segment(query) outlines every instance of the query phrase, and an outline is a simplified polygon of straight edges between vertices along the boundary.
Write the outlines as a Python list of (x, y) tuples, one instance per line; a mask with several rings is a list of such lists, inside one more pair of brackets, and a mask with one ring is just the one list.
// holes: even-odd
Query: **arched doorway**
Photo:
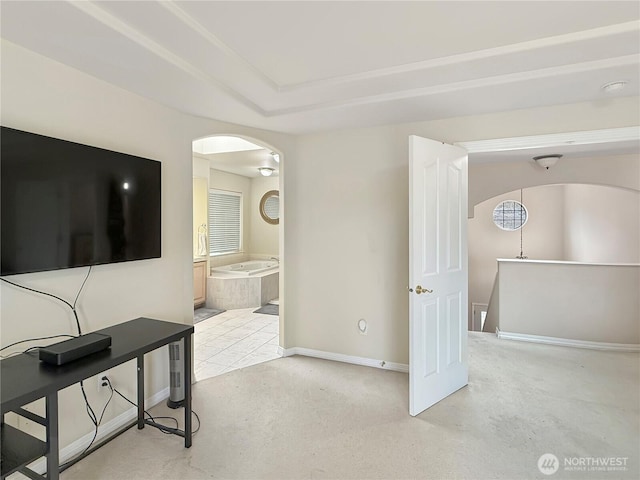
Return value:
[(194, 374), (198, 380), (280, 357), (284, 335), (283, 301), (284, 219), (282, 180), (284, 159), (281, 151), (261, 140), (245, 136), (218, 134), (193, 140), (193, 237), (194, 265)]
[[(469, 293), (470, 309), (469, 330), (479, 330), (482, 324), (482, 312), (487, 310), (497, 270), (497, 258), (514, 259), (523, 256), (528, 260), (541, 261), (610, 264), (640, 263), (640, 192), (636, 190), (602, 185), (574, 183), (533, 186), (501, 194), (475, 204), (475, 217), (468, 219), (469, 245)], [(496, 208), (506, 202), (522, 202), (528, 217), (521, 228), (505, 229), (496, 224)]]

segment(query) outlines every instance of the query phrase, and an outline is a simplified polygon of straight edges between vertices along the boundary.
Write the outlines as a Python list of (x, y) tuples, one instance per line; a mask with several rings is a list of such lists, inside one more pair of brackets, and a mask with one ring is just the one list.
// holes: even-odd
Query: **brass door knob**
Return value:
[(431, 293), (434, 291), (426, 288), (424, 288), (420, 285), (417, 285), (415, 289), (415, 292), (418, 294), (427, 293)]

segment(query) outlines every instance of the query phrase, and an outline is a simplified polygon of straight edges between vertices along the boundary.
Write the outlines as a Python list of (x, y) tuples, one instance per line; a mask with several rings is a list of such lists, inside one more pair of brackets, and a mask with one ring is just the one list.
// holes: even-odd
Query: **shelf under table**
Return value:
[(2, 478), (16, 471), (22, 467), (47, 454), (47, 447), (46, 443), (18, 429), (3, 423), (1, 427), (1, 465), (0, 469)]

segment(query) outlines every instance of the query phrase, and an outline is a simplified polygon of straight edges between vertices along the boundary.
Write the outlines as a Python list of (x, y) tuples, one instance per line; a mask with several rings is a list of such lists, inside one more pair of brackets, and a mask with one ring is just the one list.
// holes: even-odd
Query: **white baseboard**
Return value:
[(588, 341), (568, 339), (553, 337), (534, 335), (506, 332), (500, 330), (496, 327), (496, 334), (499, 339), (504, 339), (554, 345), (599, 350), (630, 352), (640, 352), (640, 345), (636, 344), (624, 344)]
[[(100, 443), (101, 441), (128, 424), (137, 417), (137, 407), (132, 407), (99, 427), (94, 445)], [(60, 458), (59, 463), (62, 464), (82, 452), (90, 443), (93, 438), (94, 432), (92, 431), (66, 446), (60, 450)], [(169, 387), (167, 387), (145, 400), (145, 409), (153, 407), (169, 397)], [(46, 459), (44, 457), (29, 465), (30, 469), (40, 474), (46, 473)]]
[(286, 357), (296, 355), (318, 358), (352, 364), (365, 366), (401, 372), (408, 373), (408, 365), (380, 360), (373, 359), (342, 354), (311, 349), (299, 347), (294, 347), (286, 349), (279, 347), (278, 352), (282, 357)]

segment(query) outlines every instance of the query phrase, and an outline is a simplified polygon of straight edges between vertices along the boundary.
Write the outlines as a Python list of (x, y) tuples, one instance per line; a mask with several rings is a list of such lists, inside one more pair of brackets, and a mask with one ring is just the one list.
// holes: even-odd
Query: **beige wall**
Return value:
[(640, 263), (640, 192), (594, 185), (567, 185), (565, 189), (565, 259), (572, 261), (602, 263)]
[[(504, 200), (520, 200), (520, 193), (519, 189), (485, 201), (476, 206), (474, 218), (468, 220), (469, 280), (469, 328), (471, 328), (472, 303), (488, 304), (497, 270), (496, 258), (515, 258), (520, 252), (520, 231), (511, 232), (502, 230), (494, 224), (492, 214), (495, 207)], [(523, 189), (522, 198), (529, 214), (528, 220), (522, 232), (524, 254), (531, 259), (564, 260), (564, 186), (558, 185)]]
[[(470, 183), (469, 188), (469, 217), (473, 216), (473, 206), (485, 200), (512, 190), (540, 185), (563, 184), (594, 184), (621, 187), (637, 191), (640, 190), (640, 163), (637, 155), (619, 155), (617, 156), (570, 158), (563, 158), (553, 167), (548, 170), (543, 169), (536, 165), (532, 160), (527, 162), (506, 162), (471, 164), (469, 168)], [(640, 122), (640, 113), (636, 113), (635, 126)]]
[(640, 303), (637, 298), (640, 287), (640, 266), (615, 266), (517, 261), (499, 261), (499, 329), (505, 332), (598, 342), (626, 344), (640, 344)]
[[(162, 164), (162, 257), (158, 259), (97, 266), (93, 270), (78, 303), (79, 316), (85, 333), (142, 316), (189, 324), (193, 319), (192, 228), (192, 140), (211, 134), (224, 133), (259, 138), (290, 157), (295, 157), (295, 140), (289, 136), (184, 115), (2, 40), (1, 101), (1, 122), (6, 126), (159, 160)], [(21, 291), (2, 283), (0, 287), (0, 329), (2, 346), (27, 338), (76, 332), (72, 315), (68, 309), (52, 299)], [(60, 439), (63, 446), (92, 431), (93, 426), (84, 413), (84, 404), (78, 386), (60, 392)], [(86, 273), (86, 267), (14, 276), (13, 281), (50, 292), (72, 301)], [(167, 353), (163, 350), (147, 357), (146, 394), (151, 397), (168, 386)], [(135, 365), (129, 364), (112, 372), (114, 385), (135, 400)], [(94, 408), (107, 400), (98, 393), (95, 379), (87, 381), (87, 393)], [(105, 415), (105, 423), (131, 406), (115, 398)]]
[[(590, 103), (550, 107), (373, 128), (346, 130), (299, 136), (297, 162), (287, 165), (285, 181), (287, 222), (286, 243), (287, 298), (286, 313), (296, 320), (287, 330), (287, 346), (296, 346), (401, 363), (408, 363), (408, 279), (408, 136), (414, 134), (451, 143), (466, 141), (631, 126), (640, 124), (640, 107), (637, 98), (624, 98), (598, 104)], [(610, 160), (605, 170), (599, 161), (586, 173), (581, 166), (592, 160), (580, 159), (579, 163), (563, 161), (548, 172), (555, 176), (535, 176), (538, 183), (594, 182), (608, 178), (610, 182), (640, 189), (640, 165), (637, 157)], [(469, 166), (470, 205), (520, 187), (533, 185), (530, 168), (517, 164), (496, 164), (492, 166)], [(359, 318), (366, 318), (370, 327), (366, 336), (358, 333), (356, 323)]]
[(256, 177), (251, 179), (251, 192), (250, 211), (251, 233), (249, 245), (249, 251), (252, 256), (266, 257), (279, 256), (279, 225), (273, 225), (268, 223), (263, 220), (259, 212), (259, 207), (262, 197), (267, 191), (274, 190), (279, 190), (279, 177), (270, 176), (272, 177)]
[[(286, 236), (287, 298), (296, 300), (287, 302), (291, 315), (296, 318), (288, 345), (407, 364), (408, 348), (408, 300), (406, 288), (408, 284), (408, 190), (407, 135), (397, 136), (393, 128), (382, 127), (302, 136), (299, 140), (299, 161), (286, 169), (287, 225), (292, 227)], [(367, 336), (359, 333), (356, 322), (363, 317), (368, 323)]]
[[(2, 45), (2, 125), (158, 159), (163, 162), (163, 255), (162, 259), (97, 267), (79, 304), (82, 319), (89, 331), (143, 315), (185, 323), (192, 322), (192, 140), (216, 133), (251, 137), (282, 153), (282, 198), (285, 264), (281, 271), (280, 297), (287, 296), (281, 308), (282, 346), (298, 346), (401, 363), (408, 362), (408, 135), (414, 134), (450, 142), (638, 125), (638, 98), (621, 98), (598, 104), (588, 103), (373, 128), (328, 132), (296, 137), (183, 115), (4, 41)], [(0, 286), (2, 345), (28, 337), (74, 331), (70, 313), (48, 299), (40, 299)], [(84, 409), (77, 387), (62, 394), (61, 440), (63, 445), (91, 431), (90, 421), (77, 413)], [(76, 293), (85, 269), (19, 276), (20, 281), (70, 298)], [(167, 387), (166, 360), (150, 358), (148, 378), (150, 395)], [(624, 182), (634, 181), (630, 173), (637, 172), (637, 159), (629, 159), (619, 175)], [(114, 378), (127, 394), (133, 391), (134, 377), (123, 374)], [(470, 190), (479, 189), (484, 177), (471, 170)], [(358, 333), (356, 322), (361, 317), (369, 321), (368, 336)], [(129, 406), (116, 402), (106, 415), (107, 420)], [(520, 185), (502, 189), (496, 193), (511, 191)], [(617, 169), (620, 164), (613, 164), (606, 170)], [(89, 398), (97, 401), (95, 390)]]
[[(529, 212), (529, 219), (523, 230), (524, 253), (529, 259), (548, 260), (559, 260), (598, 263), (640, 263), (640, 244), (639, 235), (640, 213), (640, 192), (604, 186), (570, 184), (534, 187), (523, 189), (523, 201)], [(497, 258), (515, 258), (519, 251), (520, 232), (505, 232), (496, 227), (492, 220), (492, 209), (500, 202), (507, 199), (519, 200), (519, 190), (484, 201), (476, 206), (474, 218), (469, 219), (469, 289), (470, 303), (488, 303), (497, 269)]]
[(205, 178), (208, 184), (209, 180), (210, 170), (210, 164), (208, 160), (194, 156), (192, 161), (193, 165), (193, 177)]

